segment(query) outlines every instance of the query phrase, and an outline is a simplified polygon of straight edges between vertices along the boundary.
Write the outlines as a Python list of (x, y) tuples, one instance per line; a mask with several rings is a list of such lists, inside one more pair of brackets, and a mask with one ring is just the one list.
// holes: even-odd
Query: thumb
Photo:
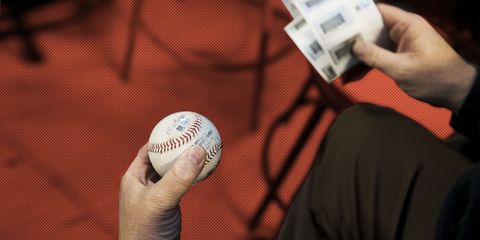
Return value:
[(362, 41), (356, 41), (352, 49), (357, 58), (364, 62), (366, 64), (371, 67), (380, 69), (383, 72), (393, 77), (392, 74), (395, 75), (396, 69), (398, 67), (400, 56), (395, 53), (380, 47), (374, 44)]
[(206, 152), (201, 146), (192, 146), (180, 155), (170, 169), (153, 187), (156, 192), (162, 196), (162, 200), (169, 202), (163, 202), (163, 204), (173, 206), (177, 205), (181, 198), (188, 190), (201, 172), (203, 168), (206, 157)]

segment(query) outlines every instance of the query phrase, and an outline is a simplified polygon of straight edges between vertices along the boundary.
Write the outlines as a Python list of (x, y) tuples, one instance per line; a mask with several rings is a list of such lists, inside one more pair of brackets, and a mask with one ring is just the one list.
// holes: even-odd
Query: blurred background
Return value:
[[(310, 70), (309, 64), (282, 30), (291, 19), (280, 0), (234, 0), (230, 1), (150, 0), (2, 0), (0, 10), (0, 188), (0, 239), (117, 239), (118, 189), (120, 179), (157, 122), (169, 113), (185, 110), (196, 111), (210, 118), (217, 126), (223, 138), (224, 148), (221, 163), (212, 176), (192, 189), (182, 201), (183, 226), (182, 237), (186, 239), (274, 239), (293, 195), (308, 171), (324, 135), (338, 112), (356, 102), (368, 102), (390, 107), (414, 119), (441, 138), (446, 139), (453, 133), (449, 126), (450, 112), (413, 100), (400, 91), (391, 79), (374, 69), (359, 79), (354, 76), (347, 76), (328, 85)], [(479, 2), (473, 0), (421, 1), (406, 0), (389, 2), (424, 15), (462, 55), (477, 63), (480, 56)]]

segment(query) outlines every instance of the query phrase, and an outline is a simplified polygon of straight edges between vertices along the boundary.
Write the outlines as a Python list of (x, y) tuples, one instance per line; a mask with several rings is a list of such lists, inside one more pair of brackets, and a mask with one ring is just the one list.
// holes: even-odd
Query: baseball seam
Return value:
[(198, 133), (200, 130), (202, 122), (200, 117), (196, 116), (195, 120), (194, 121), (183, 134), (179, 135), (177, 138), (171, 139), (168, 140), (160, 143), (150, 143), (148, 147), (148, 151), (150, 152), (157, 153), (162, 153), (176, 149), (189, 142), (194, 138), (195, 138)]
[(224, 145), (220, 142), (221, 143), (217, 143), (213, 146), (210, 149), (207, 153), (206, 159), (205, 161), (205, 165), (209, 163), (222, 148), (223, 146)]

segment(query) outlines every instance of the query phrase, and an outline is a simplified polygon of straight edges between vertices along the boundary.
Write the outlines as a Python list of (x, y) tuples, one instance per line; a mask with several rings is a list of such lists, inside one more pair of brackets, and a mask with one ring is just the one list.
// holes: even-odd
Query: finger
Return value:
[(202, 171), (206, 157), (206, 151), (201, 147), (195, 146), (188, 149), (177, 158), (176, 161), (170, 170), (153, 186), (153, 190), (158, 194), (162, 195), (162, 200), (171, 201), (168, 203), (161, 203), (172, 206), (177, 204), (182, 196), (186, 193), (200, 173)]
[(149, 159), (148, 154), (148, 144), (145, 144), (139, 151), (136, 157), (131, 164), (126, 174), (130, 174), (131, 175), (140, 182), (145, 185), (147, 185), (150, 174), (153, 170), (153, 168)]
[(383, 18), (385, 25), (389, 28), (393, 27), (394, 25), (399, 23), (408, 21), (410, 18), (412, 14), (399, 8), (394, 6), (381, 3), (380, 2), (377, 6)]
[(378, 46), (374, 44), (361, 41), (357, 41), (353, 47), (353, 51), (357, 57), (367, 65), (371, 67), (378, 68), (385, 73), (394, 77), (395, 73), (395, 69), (398, 69), (398, 65), (401, 59), (400, 55), (397, 54), (385, 49)]

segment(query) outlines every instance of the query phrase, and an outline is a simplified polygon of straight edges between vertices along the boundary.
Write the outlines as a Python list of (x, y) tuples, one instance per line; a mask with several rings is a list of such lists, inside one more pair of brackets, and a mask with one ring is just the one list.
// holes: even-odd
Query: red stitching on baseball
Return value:
[(223, 144), (220, 142), (211, 147), (207, 153), (206, 159), (204, 165), (205, 163), (205, 165), (209, 163), (219, 151), (223, 148)]
[(157, 153), (164, 153), (164, 152), (173, 150), (180, 147), (185, 144), (191, 141), (198, 133), (200, 131), (202, 120), (200, 116), (196, 115), (194, 120), (192, 124), (185, 130), (186, 131), (177, 137), (178, 138), (168, 140), (160, 143), (150, 143), (148, 147), (148, 151), (150, 152)]

